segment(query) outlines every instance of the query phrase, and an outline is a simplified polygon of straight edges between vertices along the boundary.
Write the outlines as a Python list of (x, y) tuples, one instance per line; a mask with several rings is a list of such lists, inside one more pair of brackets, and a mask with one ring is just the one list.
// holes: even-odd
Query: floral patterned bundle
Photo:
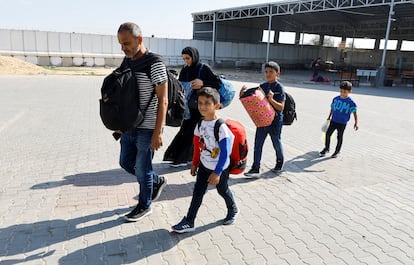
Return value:
[(240, 99), (244, 107), (248, 113), (250, 117), (256, 126), (257, 127), (265, 127), (271, 125), (275, 117), (276, 113), (274, 109), (268, 101), (262, 89), (259, 87), (257, 88), (253, 88), (246, 90), (242, 97)]

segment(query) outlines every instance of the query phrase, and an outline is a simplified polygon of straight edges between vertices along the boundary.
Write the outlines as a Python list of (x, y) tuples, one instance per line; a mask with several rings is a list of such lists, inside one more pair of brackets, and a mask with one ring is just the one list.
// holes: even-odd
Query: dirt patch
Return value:
[(30, 75), (47, 74), (49, 71), (41, 67), (24, 61), (13, 57), (1, 56), (0, 57), (0, 74), (5, 75), (10, 75), (17, 74), (26, 75), (24, 74)]
[(0, 75), (93, 75), (104, 76), (109, 74), (114, 68), (98, 67), (44, 67), (38, 66), (33, 64), (13, 57), (4, 56), (0, 56)]

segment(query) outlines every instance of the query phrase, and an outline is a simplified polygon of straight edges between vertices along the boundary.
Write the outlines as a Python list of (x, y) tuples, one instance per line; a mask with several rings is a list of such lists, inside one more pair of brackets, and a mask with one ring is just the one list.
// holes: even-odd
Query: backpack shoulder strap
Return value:
[(226, 122), (222, 119), (220, 118), (215, 122), (214, 129), (214, 135), (217, 142), (219, 142), (219, 129), (221, 125), (225, 123)]
[(151, 65), (155, 63), (156, 62), (163, 62), (163, 60), (161, 56), (155, 53), (148, 51), (141, 59), (137, 61), (133, 61), (129, 59), (124, 60), (123, 64), (127, 63), (126, 64), (135, 72), (142, 72), (146, 73), (149, 78), (150, 78)]

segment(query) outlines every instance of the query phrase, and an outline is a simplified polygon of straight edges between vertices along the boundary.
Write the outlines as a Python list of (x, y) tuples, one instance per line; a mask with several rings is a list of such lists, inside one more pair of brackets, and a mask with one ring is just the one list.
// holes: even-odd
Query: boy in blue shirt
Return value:
[(218, 119), (216, 112), (220, 107), (220, 96), (215, 88), (205, 87), (198, 92), (198, 110), (204, 118), (195, 128), (193, 141), (194, 143), (194, 151), (191, 169), (191, 175), (197, 176), (191, 203), (186, 216), (177, 224), (172, 226), (172, 230), (178, 233), (190, 232), (195, 230), (194, 222), (201, 203), (209, 185), (215, 185), (220, 196), (224, 199), (227, 209), (227, 215), (223, 221), (223, 225), (229, 225), (233, 223), (237, 214), (239, 212), (228, 184), (230, 168), (230, 156), (234, 140), (234, 136), (225, 123), (221, 124), (218, 130), (218, 142), (216, 139), (214, 130)]
[(338, 131), (337, 138), (337, 145), (335, 151), (331, 157), (335, 158), (339, 155), (343, 140), (343, 136), (346, 125), (350, 118), (352, 112), (355, 120), (354, 127), (355, 130), (358, 130), (357, 106), (353, 100), (348, 96), (352, 91), (352, 84), (348, 81), (343, 81), (340, 85), (340, 95), (334, 98), (331, 104), (331, 109), (328, 118), (330, 120), (330, 124), (327, 130), (325, 140), (325, 147), (320, 153), (320, 157), (325, 156), (329, 152), (331, 136), (336, 129)]
[[(273, 61), (270, 61), (265, 64), (265, 77), (266, 81), (260, 85), (269, 102), (275, 110), (277, 114), (274, 119), (271, 125), (264, 127), (257, 127), (256, 129), (254, 145), (254, 161), (251, 169), (243, 175), (250, 177), (260, 177), (260, 166), (262, 155), (262, 151), (267, 135), (270, 135), (276, 156), (276, 164), (272, 171), (278, 173), (282, 171), (284, 160), (283, 148), (281, 139), (281, 135), (283, 124), (283, 112), (286, 96), (284, 86), (277, 80), (280, 75), (280, 68), (279, 64)], [(246, 92), (247, 87), (243, 86), (240, 92), (240, 98)]]

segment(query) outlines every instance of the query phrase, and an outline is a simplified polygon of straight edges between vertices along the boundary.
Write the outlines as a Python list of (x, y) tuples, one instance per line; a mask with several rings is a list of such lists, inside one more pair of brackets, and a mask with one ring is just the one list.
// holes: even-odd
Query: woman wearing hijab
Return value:
[(171, 167), (175, 167), (186, 166), (188, 161), (192, 161), (193, 151), (193, 136), (195, 127), (200, 119), (201, 115), (197, 108), (196, 104), (188, 104), (193, 98), (190, 94), (195, 93), (202, 87), (210, 87), (219, 89), (221, 85), (221, 81), (219, 77), (215, 75), (209, 65), (200, 63), (199, 51), (193, 47), (185, 47), (182, 51), (182, 57), (185, 63), (180, 72), (179, 79), (186, 89), (186, 97), (187, 101), (185, 118), (179, 131), (165, 152), (163, 160), (166, 161), (172, 161)]

